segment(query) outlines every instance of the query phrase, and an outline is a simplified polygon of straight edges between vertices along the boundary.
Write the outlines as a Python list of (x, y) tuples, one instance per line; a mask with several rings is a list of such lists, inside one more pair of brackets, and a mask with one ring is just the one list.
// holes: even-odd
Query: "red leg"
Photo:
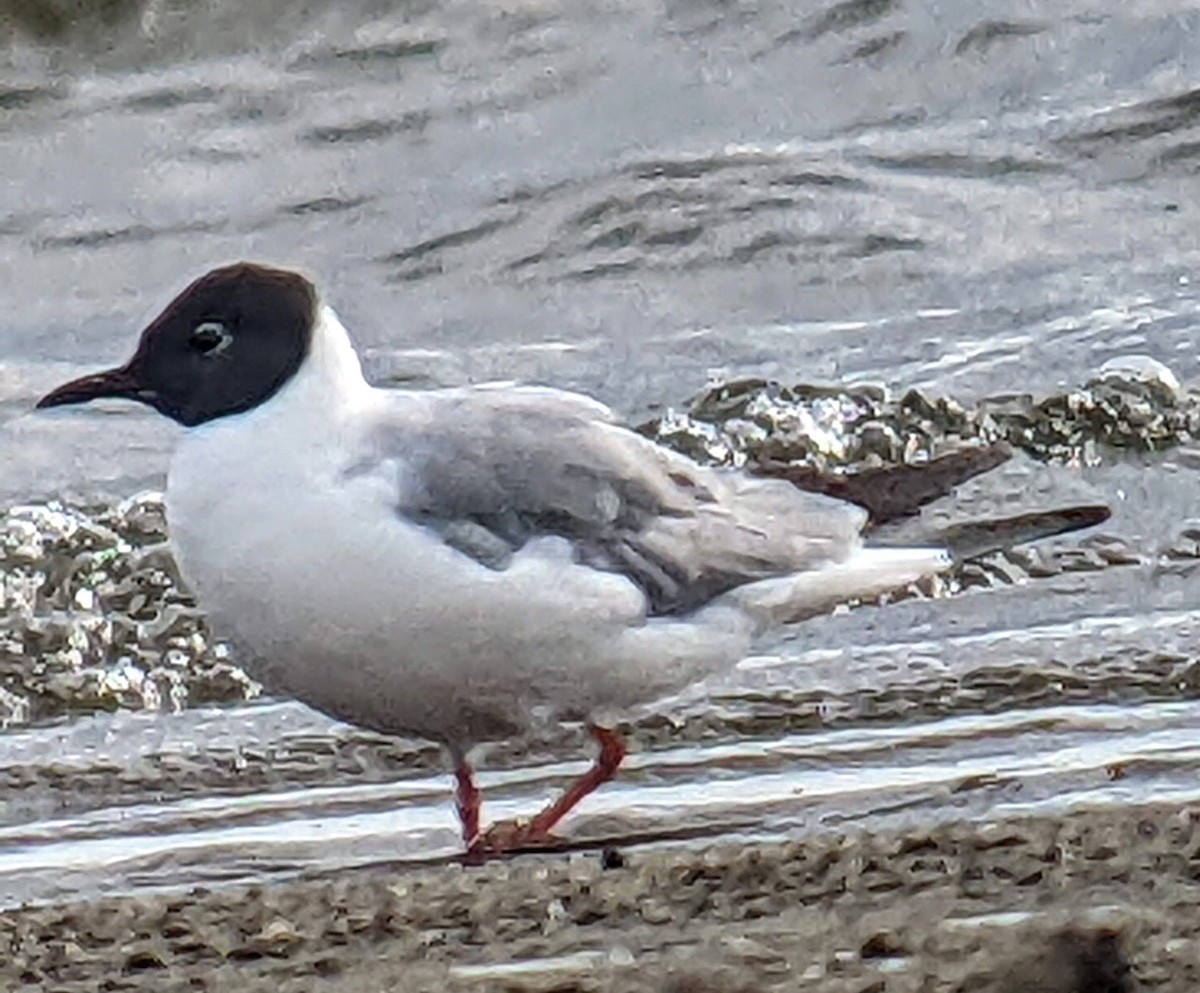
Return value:
[(593, 791), (614, 777), (626, 754), (626, 749), (620, 737), (610, 730), (590, 725), (589, 730), (600, 746), (600, 751), (591, 769), (570, 786), (559, 799), (544, 809), (530, 821), (530, 833), (534, 836), (545, 836), (560, 820)]
[(473, 770), (464, 758), (459, 758), (456, 762), (455, 769), (457, 811), (461, 824), (464, 841), (467, 847), (471, 848), (479, 837), (480, 825), (481, 795), (473, 779)]
[(497, 822), (467, 845), (471, 854), (497, 854), (552, 842), (551, 829), (582, 800), (600, 786), (613, 778), (626, 754), (626, 750), (619, 736), (607, 729), (592, 725), (589, 730), (600, 746), (600, 751), (591, 769), (570, 786), (559, 799), (528, 820)]

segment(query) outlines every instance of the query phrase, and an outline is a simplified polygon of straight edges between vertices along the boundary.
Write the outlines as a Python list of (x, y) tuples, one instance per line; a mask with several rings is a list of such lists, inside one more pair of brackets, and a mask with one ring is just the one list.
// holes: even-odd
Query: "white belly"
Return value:
[(342, 472), (345, 438), (329, 438), (325, 447), (288, 451), (252, 413), (189, 431), (173, 459), (166, 498), (171, 537), (182, 571), (220, 636), (229, 638), (249, 671), (272, 690), (282, 691), (339, 718), (390, 733), (408, 733), (461, 745), (523, 729), (535, 709), (583, 716), (648, 701), (740, 658), (747, 646), (747, 631), (731, 617), (720, 616), (716, 625), (645, 618), (642, 594), (624, 578), (577, 565), (563, 539), (548, 538), (529, 543), (502, 573), (488, 569), (392, 511), (396, 495), (380, 478)]

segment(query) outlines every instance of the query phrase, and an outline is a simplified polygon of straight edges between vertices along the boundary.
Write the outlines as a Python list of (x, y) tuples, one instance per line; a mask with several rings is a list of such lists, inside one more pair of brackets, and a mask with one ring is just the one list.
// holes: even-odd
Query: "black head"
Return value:
[(56, 389), (39, 401), (38, 408), (85, 402), (102, 397), (122, 397), (142, 402), (184, 425), (191, 426), (253, 408), (274, 395), (299, 368), (309, 349), (317, 311), (317, 295), (311, 283), (299, 274), (249, 263), (242, 263), (210, 271), (183, 290), (143, 332), (135, 355), (125, 366), (77, 379)]

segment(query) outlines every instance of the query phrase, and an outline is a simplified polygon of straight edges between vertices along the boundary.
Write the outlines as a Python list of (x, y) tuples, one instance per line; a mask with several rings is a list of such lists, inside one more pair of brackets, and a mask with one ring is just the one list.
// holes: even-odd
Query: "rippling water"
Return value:
[[(124, 356), (141, 324), (196, 272), (239, 257), (301, 265), (315, 274), (363, 348), (372, 379), (450, 383), (509, 376), (586, 389), (632, 417), (685, 400), (713, 374), (931, 387), (961, 397), (1070, 388), (1114, 356), (1148, 353), (1194, 383), (1200, 122), (1199, 12), (1184, 2), (986, 4), (859, 0), (836, 3), (358, 2), (315, 5), (131, 1), (105, 4), (76, 29), (5, 3), (0, 63), (0, 243), (6, 303), (0, 361), (0, 498), (119, 497), (160, 481), (173, 431), (140, 410), (116, 406), (49, 418), (28, 412), (37, 395), (65, 377)], [(580, 836), (669, 835), (682, 805), (696, 831), (789, 832), (849, 818), (969, 816), (1010, 805), (1194, 795), (1196, 589), (1188, 566), (1159, 556), (1196, 513), (1196, 452), (1186, 449), (1056, 472), (1114, 504), (1107, 532), (1130, 545), (1141, 564), (1002, 586), (993, 592), (856, 613), (788, 635), (713, 691), (635, 722), (643, 754), (579, 824)], [(6, 902), (112, 886), (170, 885), (383, 858), (438, 858), (453, 847), (447, 781), (433, 778), (428, 753), (353, 735), (287, 706), (223, 712), (87, 719), (0, 736), (5, 771), (0, 894)], [(534, 751), (488, 781), (504, 814), (562, 777)], [(983, 486), (984, 497), (1022, 489), (1046, 470), (1023, 464)]]

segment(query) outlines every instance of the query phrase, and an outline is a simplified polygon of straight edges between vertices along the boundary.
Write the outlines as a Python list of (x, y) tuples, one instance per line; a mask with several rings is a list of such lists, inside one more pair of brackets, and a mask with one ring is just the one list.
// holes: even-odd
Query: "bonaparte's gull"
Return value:
[[(820, 615), (852, 598), (871, 598), (941, 570), (951, 559), (939, 548), (872, 548), (861, 538), (866, 514), (854, 504), (728, 469), (705, 467), (620, 425), (607, 407), (585, 396), (553, 389), (504, 385), (418, 391), (371, 387), (346, 331), (306, 278), (291, 272), (245, 263), (213, 270), (190, 285), (147, 327), (129, 363), (64, 384), (39, 401), (42, 408), (115, 396), (139, 401), (187, 427), (170, 464), (166, 499), (171, 541), (183, 575), (248, 670), (264, 683), (335, 717), (378, 731), (422, 736), (444, 744), (454, 759), (464, 843), (477, 855), (537, 845), (579, 800), (614, 775), (625, 753), (622, 741), (604, 725), (625, 709), (681, 688), (740, 661), (763, 629)], [(473, 743), (519, 732), (539, 713), (587, 721), (601, 748), (595, 766), (560, 798), (532, 819), (480, 828), (480, 802), (467, 757)]]

